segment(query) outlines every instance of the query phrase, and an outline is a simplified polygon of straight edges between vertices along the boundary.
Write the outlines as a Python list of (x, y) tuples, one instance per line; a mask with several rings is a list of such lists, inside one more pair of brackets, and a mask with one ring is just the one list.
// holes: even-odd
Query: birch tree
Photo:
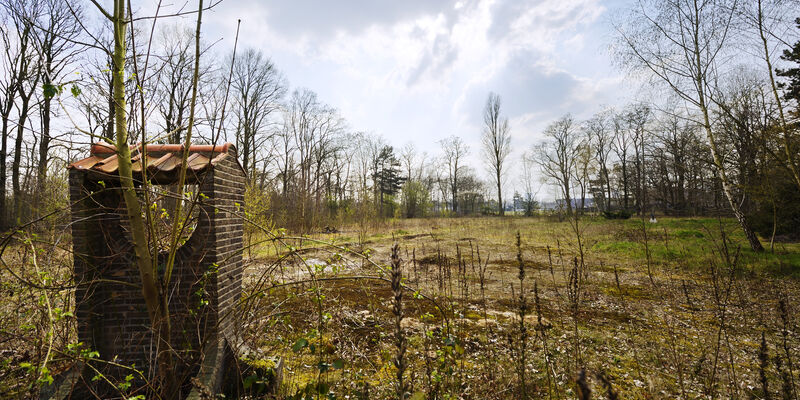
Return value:
[(585, 129), (598, 163), (601, 189), (601, 193), (606, 193), (601, 198), (602, 201), (598, 205), (602, 212), (610, 210), (610, 203), (612, 195), (611, 190), (610, 176), (607, 168), (609, 156), (611, 151), (611, 143), (612, 139), (610, 125), (612, 124), (611, 117), (612, 113), (611, 110), (605, 110), (596, 114), (585, 123)]
[(726, 52), (735, 14), (735, 0), (639, 0), (633, 8), (627, 22), (616, 26), (623, 49), (619, 54), (623, 62), (635, 69), (645, 71), (678, 95), (688, 104), (696, 108), (700, 117), (699, 123), (705, 131), (712, 157), (726, 198), (733, 214), (739, 223), (753, 251), (763, 251), (763, 247), (742, 210), (736, 189), (726, 170), (721, 152), (718, 148), (717, 136), (712, 125), (710, 108), (713, 104), (712, 85), (722, 72), (722, 58)]

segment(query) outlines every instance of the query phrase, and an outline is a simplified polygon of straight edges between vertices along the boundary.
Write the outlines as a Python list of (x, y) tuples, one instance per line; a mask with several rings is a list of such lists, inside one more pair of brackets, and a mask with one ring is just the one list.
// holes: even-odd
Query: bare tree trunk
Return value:
[(624, 209), (627, 211), (629, 207), (629, 187), (627, 167), (627, 162), (622, 162), (621, 167), (622, 167), (623, 181), (623, 197)]
[(22, 216), (22, 207), (24, 203), (22, 200), (22, 190), (20, 182), (22, 147), (25, 126), (30, 108), (30, 99), (38, 81), (38, 77), (32, 84), (32, 88), (29, 92), (25, 92), (22, 85), (19, 86), (19, 93), (21, 98), (21, 102), (17, 127), (17, 134), (15, 139), (14, 156), (12, 163), (12, 185), (14, 210), (13, 218), (18, 225)]
[(496, 176), (497, 182), (498, 204), (499, 215), (504, 217), (504, 209), (502, 197), (501, 182), (501, 178), (499, 170)]
[(571, 190), (570, 184), (566, 181), (563, 185), (564, 195), (566, 203), (567, 209), (567, 214), (570, 218), (571, 217), (573, 213), (572, 203)]
[(611, 204), (612, 196), (609, 173), (604, 161), (602, 168), (605, 172), (605, 176), (607, 192), (607, 198), (605, 206), (606, 210), (609, 211), (611, 210)]
[(51, 102), (52, 98), (45, 98), (42, 105), (41, 119), (42, 129), (39, 146), (37, 170), (37, 189), (40, 194), (43, 192), (45, 184), (48, 157), (51, 139), (50, 132)]
[(0, 149), (0, 229), (4, 230), (8, 226), (6, 205), (7, 173), (6, 165), (7, 157), (8, 127), (8, 121), (7, 114), (4, 114), (2, 118), (2, 135)]
[[(116, 108), (114, 100), (115, 99), (114, 94), (114, 85), (113, 76), (114, 72), (109, 72), (112, 76), (109, 82), (108, 113), (108, 121), (105, 132), (105, 136), (110, 140), (114, 140), (115, 136), (114, 126), (115, 122), (115, 116)], [(111, 62), (113, 63), (113, 59)]]
[(456, 185), (453, 185), (452, 189), (451, 187), (452, 195), (451, 193), (452, 199), (452, 204), (451, 208), (453, 212), (454, 216), (456, 214), (458, 209), (457, 204), (457, 190)]

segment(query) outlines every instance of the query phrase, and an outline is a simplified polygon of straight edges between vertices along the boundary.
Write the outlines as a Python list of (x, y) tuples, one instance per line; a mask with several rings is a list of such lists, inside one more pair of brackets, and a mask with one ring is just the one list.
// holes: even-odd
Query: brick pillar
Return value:
[[(187, 379), (196, 375), (202, 384), (216, 393), (220, 390), (236, 322), (235, 309), (241, 294), (242, 270), (244, 193), (247, 177), (237, 162), (235, 149), (231, 147), (226, 156), (197, 178), (201, 194), (198, 222), (192, 234), (178, 250), (169, 289), (172, 347), (186, 363), (175, 368), (179, 379)], [(154, 376), (155, 356), (149, 318), (141, 290), (141, 285), (123, 200), (113, 176), (100, 182), (90, 171), (70, 168), (69, 175), (73, 238), (76, 315), (78, 322), (78, 340), (100, 353), (100, 358), (126, 365), (133, 365), (147, 376)], [(126, 376), (130, 371), (109, 369), (102, 371), (109, 375)], [(158, 265), (163, 266), (167, 254), (158, 254)], [(99, 363), (94, 367), (105, 368), (105, 364)], [(164, 274), (160, 266), (157, 274)]]
[[(208, 212), (211, 228), (209, 244), (213, 244), (216, 273), (212, 274), (206, 288), (210, 298), (208, 321), (214, 321), (217, 329), (207, 332), (203, 363), (198, 374), (199, 381), (214, 393), (220, 392), (227, 367), (226, 361), (230, 359), (231, 347), (230, 341), (235, 335), (234, 330), (237, 316), (235, 312), (241, 293), (243, 265), (242, 253), (243, 249), (243, 220), (241, 215), (244, 211), (244, 194), (246, 179), (236, 160), (236, 156), (233, 150), (228, 150), (230, 154), (211, 171), (204, 181), (208, 195), (204, 208)], [(188, 398), (201, 398), (199, 391), (193, 391)]]

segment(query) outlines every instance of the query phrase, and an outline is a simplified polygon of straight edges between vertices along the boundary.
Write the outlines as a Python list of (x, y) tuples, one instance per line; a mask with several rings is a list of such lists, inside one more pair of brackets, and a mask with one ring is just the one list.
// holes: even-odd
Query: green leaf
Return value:
[(51, 84), (43, 84), (43, 94), (46, 99), (48, 99), (52, 98), (58, 94), (59, 90), (60, 89), (56, 86)]
[(246, 390), (250, 388), (258, 379), (258, 375), (252, 374), (248, 376), (243, 380), (243, 388)]
[(75, 97), (77, 97), (81, 94), (81, 90), (78, 86), (73, 84), (70, 90), (71, 90), (71, 94)]
[(344, 366), (344, 361), (341, 359), (337, 359), (333, 361), (332, 366), (335, 369), (342, 369)]
[(297, 353), (301, 351), (301, 350), (309, 345), (309, 344), (308, 340), (304, 338), (299, 338), (292, 347), (293, 352)]

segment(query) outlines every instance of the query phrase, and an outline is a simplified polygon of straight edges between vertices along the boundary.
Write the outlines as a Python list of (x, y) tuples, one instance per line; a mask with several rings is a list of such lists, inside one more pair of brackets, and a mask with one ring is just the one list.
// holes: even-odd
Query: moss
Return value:
[(465, 313), (464, 317), (470, 320), (477, 321), (475, 320), (479, 320), (483, 318), (482, 315), (476, 312), (472, 311), (469, 311)]
[(277, 363), (275, 359), (271, 358), (259, 359), (255, 359), (245, 358), (241, 360), (248, 365), (254, 368), (266, 371), (273, 370), (277, 367)]

